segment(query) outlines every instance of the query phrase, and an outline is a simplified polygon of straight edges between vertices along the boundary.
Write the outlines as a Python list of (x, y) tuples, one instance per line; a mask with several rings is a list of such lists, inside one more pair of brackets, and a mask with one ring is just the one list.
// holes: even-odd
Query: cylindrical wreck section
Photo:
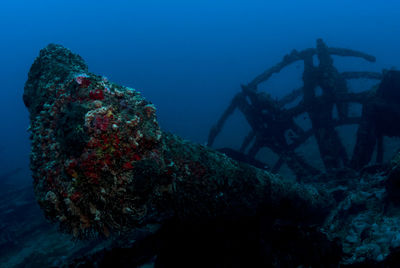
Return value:
[(283, 208), (300, 219), (322, 220), (332, 203), (330, 198), (315, 188), (288, 182), (276, 175), (233, 160), (209, 148), (185, 140), (161, 130), (157, 122), (155, 106), (144, 99), (137, 90), (112, 83), (107, 78), (90, 73), (83, 59), (60, 45), (51, 44), (42, 50), (30, 70), (23, 97), (30, 114), (30, 127), (32, 147), (31, 162), (35, 192), (38, 202), (48, 218), (60, 223), (61, 228), (79, 238), (98, 234), (108, 236), (114, 232), (124, 232), (150, 223), (162, 223), (173, 217), (185, 219), (206, 219), (210, 217), (252, 215), (259, 213), (268, 213), (268, 208)]

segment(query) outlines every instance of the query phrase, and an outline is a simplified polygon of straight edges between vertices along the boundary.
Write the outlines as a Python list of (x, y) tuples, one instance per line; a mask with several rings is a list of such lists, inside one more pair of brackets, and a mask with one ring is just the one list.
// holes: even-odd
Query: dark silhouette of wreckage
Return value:
[[(376, 72), (339, 72), (333, 64), (332, 56), (357, 57), (370, 62), (375, 62), (375, 57), (365, 53), (349, 49), (329, 47), (322, 40), (318, 38), (316, 48), (310, 48), (300, 51), (295, 50), (284, 56), (282, 61), (267, 70), (253, 79), (249, 84), (241, 86), (242, 91), (236, 94), (216, 125), (211, 128), (208, 139), (208, 146), (212, 146), (216, 137), (221, 131), (226, 121), (236, 108), (242, 112), (251, 128), (250, 133), (245, 137), (240, 149), (241, 153), (246, 153), (248, 157), (254, 158), (261, 148), (267, 147), (280, 157), (272, 168), (272, 172), (277, 172), (285, 162), (298, 178), (319, 174), (319, 170), (306, 162), (295, 150), (313, 135), (316, 140), (321, 158), (327, 171), (343, 168), (361, 169), (369, 163), (376, 147), (376, 163), (383, 163), (383, 136), (400, 136), (400, 125), (393, 122), (399, 122), (400, 116), (400, 72), (393, 70), (384, 70), (380, 73)], [(267, 80), (274, 74), (297, 61), (303, 61), (304, 65), (302, 80), (304, 85), (279, 100), (272, 99), (266, 92), (258, 91), (258, 86)], [(352, 156), (348, 155), (335, 127), (350, 124), (358, 124), (356, 144)], [(364, 91), (357, 93), (350, 92), (347, 85), (348, 79), (369, 79), (381, 81), (378, 85)], [(311, 122), (311, 128), (305, 131), (295, 120), (296, 116), (307, 114)], [(362, 104), (362, 111), (361, 116), (350, 116), (349, 107), (353, 103)], [(299, 103), (289, 108), (286, 106), (300, 99)], [(315, 65), (313, 57), (318, 57), (319, 63)]]

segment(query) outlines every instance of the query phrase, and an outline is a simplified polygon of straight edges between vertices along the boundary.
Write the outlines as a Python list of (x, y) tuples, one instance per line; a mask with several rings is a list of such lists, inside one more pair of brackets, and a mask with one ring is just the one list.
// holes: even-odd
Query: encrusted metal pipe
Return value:
[(313, 187), (300, 185), (284, 180), (279, 176), (233, 160), (207, 147), (184, 140), (179, 137), (161, 130), (156, 119), (156, 109), (153, 104), (145, 100), (137, 90), (115, 84), (100, 76), (90, 73), (83, 59), (60, 45), (51, 44), (42, 50), (30, 70), (23, 97), (30, 114), (30, 128), (32, 144), (31, 163), (36, 197), (46, 216), (59, 223), (63, 229), (77, 237), (100, 234), (107, 236), (114, 232), (124, 232), (150, 223), (161, 223), (173, 217), (185, 219), (206, 219), (210, 217), (253, 215), (257, 213), (268, 213), (269, 208), (285, 207), (285, 213), (291, 213), (302, 220), (321, 221), (332, 203), (330, 198)]

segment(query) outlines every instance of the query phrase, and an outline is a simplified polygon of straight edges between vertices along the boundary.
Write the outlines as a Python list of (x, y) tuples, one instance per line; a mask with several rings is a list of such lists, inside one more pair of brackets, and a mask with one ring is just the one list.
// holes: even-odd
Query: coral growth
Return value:
[(263, 208), (282, 206), (287, 220), (299, 221), (303, 219), (315, 224), (323, 220), (333, 203), (329, 196), (310, 186), (304, 187), (285, 180), (264, 170), (237, 162), (223, 154), (201, 145), (189, 142), (169, 133), (161, 131), (156, 120), (156, 108), (135, 90), (114, 84), (99, 76), (89, 73), (82, 59), (61, 46), (50, 45), (41, 51), (31, 68), (24, 92), (24, 101), (30, 112), (32, 148), (31, 162), (36, 198), (48, 218), (61, 224), (62, 229), (79, 238), (97, 235), (125, 234), (139, 228), (163, 224), (175, 219), (182, 221), (205, 221), (219, 217), (233, 219), (263, 214), (270, 216), (270, 211)]
[[(71, 75), (52, 90), (47, 102), (43, 103), (41, 112), (34, 117), (31, 123), (33, 153), (31, 157), (32, 169), (36, 171), (34, 175), (34, 180), (37, 193), (46, 193), (39, 200), (48, 217), (57, 220), (62, 224), (67, 219), (76, 219), (63, 226), (76, 236), (87, 235), (93, 233), (101, 233), (107, 236), (111, 227), (102, 223), (112, 221), (103, 219), (109, 216), (103, 200), (110, 197), (124, 205), (124, 211), (135, 211), (134, 200), (124, 200), (124, 185), (131, 182), (129, 173), (133, 172), (138, 161), (144, 161), (149, 158), (158, 158), (157, 151), (150, 151), (159, 142), (161, 135), (155, 115), (155, 107), (143, 99), (137, 91), (112, 84), (106, 79), (86, 72), (79, 72)], [(122, 101), (131, 109), (124, 109), (119, 106)], [(80, 143), (76, 145), (74, 140), (78, 136)], [(109, 187), (111, 179), (113, 187)], [(73, 147), (74, 153), (69, 153)], [(89, 203), (89, 210), (85, 205)], [(88, 192), (91, 187), (93, 191)], [(82, 111), (77, 113), (72, 111)]]

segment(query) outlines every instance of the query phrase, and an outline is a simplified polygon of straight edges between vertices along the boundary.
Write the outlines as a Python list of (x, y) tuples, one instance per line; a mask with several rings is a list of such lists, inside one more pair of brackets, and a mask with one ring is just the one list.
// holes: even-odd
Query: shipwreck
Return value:
[[(48, 219), (59, 224), (60, 229), (78, 239), (121, 239), (140, 229), (147, 229), (147, 235), (140, 237), (130, 248), (135, 254), (121, 258), (121, 248), (111, 248), (107, 253), (76, 260), (75, 264), (122, 262), (137, 266), (150, 261), (157, 267), (175, 266), (198, 267), (296, 267), (300, 266), (335, 267), (340, 264), (350, 267), (362, 263), (391, 263), (400, 244), (399, 179), (399, 155), (390, 163), (383, 163), (383, 136), (400, 136), (400, 113), (400, 71), (390, 70), (381, 72), (341, 72), (334, 66), (332, 56), (356, 57), (372, 62), (376, 59), (368, 54), (349, 49), (329, 47), (319, 38), (316, 47), (290, 53), (280, 62), (258, 76), (233, 97), (232, 101), (210, 133), (207, 146), (196, 144), (160, 129), (156, 116), (156, 106), (143, 98), (137, 90), (113, 83), (104, 77), (90, 73), (84, 59), (59, 45), (51, 44), (42, 50), (30, 69), (23, 96), (24, 102), (30, 113), (30, 128), (32, 145), (31, 164), (36, 198)], [(211, 148), (215, 139), (235, 109), (240, 109), (251, 128), (239, 151), (252, 160), (261, 148), (268, 147), (280, 157), (269, 171), (233, 159)], [(303, 86), (280, 100), (272, 99), (266, 92), (258, 91), (257, 86), (296, 61), (304, 62)], [(326, 172), (320, 172), (296, 153), (295, 149), (311, 136), (315, 137)], [(346, 124), (358, 124), (357, 141), (353, 154), (348, 156), (335, 127)], [(376, 87), (357, 93), (349, 92), (346, 80), (364, 78), (376, 80)], [(287, 180), (276, 173), (285, 162), (297, 176), (297, 182)], [(303, 129), (294, 119), (305, 113), (312, 123), (311, 129)], [(362, 116), (350, 117), (348, 107), (354, 102), (362, 105)], [(374, 168), (367, 168), (375, 149), (377, 154)], [(303, 183), (311, 177), (315, 183)], [(287, 106), (297, 99), (296, 105)], [(319, 64), (313, 63), (316, 55)]]

